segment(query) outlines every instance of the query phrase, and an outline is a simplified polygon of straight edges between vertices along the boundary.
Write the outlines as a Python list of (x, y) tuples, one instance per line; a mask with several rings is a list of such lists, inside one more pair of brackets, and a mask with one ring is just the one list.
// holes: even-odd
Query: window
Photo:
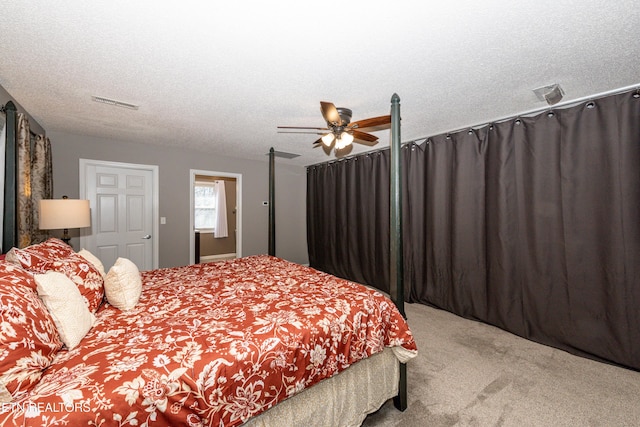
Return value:
[(194, 227), (198, 230), (213, 230), (215, 226), (216, 195), (215, 182), (196, 182), (194, 188)]

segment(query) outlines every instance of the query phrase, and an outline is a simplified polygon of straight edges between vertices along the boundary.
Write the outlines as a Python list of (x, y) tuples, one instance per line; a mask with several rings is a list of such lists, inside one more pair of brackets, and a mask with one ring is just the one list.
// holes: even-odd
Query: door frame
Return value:
[[(152, 175), (152, 213), (151, 211), (152, 221), (153, 236), (152, 243), (152, 269), (158, 269), (159, 261), (159, 167), (156, 165), (148, 165), (119, 162), (96, 160), (79, 158), (79, 197), (86, 200), (87, 190), (87, 168), (90, 166), (100, 166), (151, 171)], [(80, 229), (80, 243), (81, 247), (86, 247), (90, 233), (85, 229)]]
[(218, 177), (234, 178), (236, 181), (236, 222), (235, 226), (236, 250), (236, 258), (242, 257), (242, 174), (194, 169), (190, 169), (189, 202), (189, 263), (194, 265), (195, 259), (195, 246), (194, 223), (194, 188), (196, 175), (200, 175)]

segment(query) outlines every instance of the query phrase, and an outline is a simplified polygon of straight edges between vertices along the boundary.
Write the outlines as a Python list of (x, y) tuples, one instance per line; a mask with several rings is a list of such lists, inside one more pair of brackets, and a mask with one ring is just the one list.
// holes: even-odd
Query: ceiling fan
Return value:
[[(320, 102), (322, 116), (327, 123), (327, 127), (310, 127), (278, 126), (278, 128), (283, 130), (278, 133), (304, 133), (322, 135), (318, 140), (314, 141), (314, 146), (323, 146), (328, 154), (334, 147), (336, 151), (342, 150), (348, 147), (354, 142), (370, 146), (377, 144), (378, 137), (369, 133), (382, 130), (389, 129), (391, 124), (391, 116), (387, 115), (361, 120), (351, 123), (352, 113), (350, 109), (339, 107), (337, 109), (333, 103), (327, 102)], [(296, 130), (307, 130), (305, 131), (294, 131)]]

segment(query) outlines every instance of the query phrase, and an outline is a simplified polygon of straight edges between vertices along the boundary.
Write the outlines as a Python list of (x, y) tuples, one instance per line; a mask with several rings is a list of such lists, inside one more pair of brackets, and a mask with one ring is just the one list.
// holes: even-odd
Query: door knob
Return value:
[(148, 234), (144, 236), (143, 235), (142, 239), (150, 239), (151, 237), (152, 236)]

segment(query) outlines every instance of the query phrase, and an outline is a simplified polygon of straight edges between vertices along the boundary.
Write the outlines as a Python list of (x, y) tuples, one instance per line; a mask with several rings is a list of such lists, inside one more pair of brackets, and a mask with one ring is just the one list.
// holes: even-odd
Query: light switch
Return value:
[(166, 217), (160, 217), (160, 224), (164, 225), (165, 223), (166, 225)]

